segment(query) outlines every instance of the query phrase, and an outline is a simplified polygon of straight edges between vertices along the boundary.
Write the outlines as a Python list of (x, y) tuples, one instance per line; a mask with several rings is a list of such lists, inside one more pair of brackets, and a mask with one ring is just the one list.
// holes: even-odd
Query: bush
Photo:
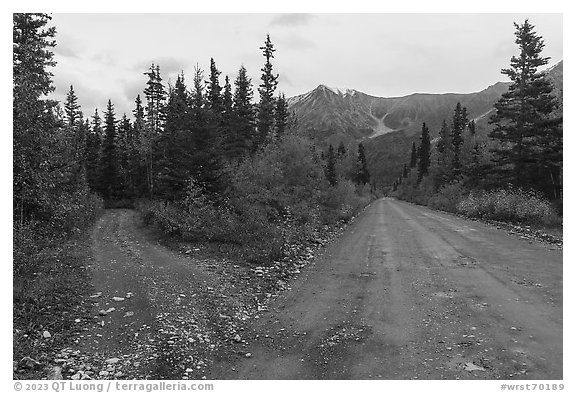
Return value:
[(289, 245), (304, 242), (312, 238), (323, 225), (349, 220), (356, 212), (371, 200), (369, 186), (357, 188), (351, 181), (342, 179), (332, 188), (324, 177), (321, 162), (311, 142), (295, 135), (287, 135), (238, 165), (226, 169), (231, 181), (230, 188), (225, 195), (209, 196), (201, 185), (190, 178), (184, 200), (177, 202), (154, 201), (140, 204), (139, 208), (142, 212), (146, 223), (154, 223), (167, 234), (195, 241), (208, 242), (231, 243), (237, 246), (245, 260), (261, 264), (280, 258)]
[(466, 193), (466, 190), (460, 182), (452, 183), (444, 186), (435, 194), (430, 197), (427, 204), (432, 208), (449, 212), (456, 212), (458, 205), (463, 198)]
[(506, 221), (529, 224), (554, 225), (558, 225), (561, 221), (551, 203), (533, 191), (528, 191), (509, 188), (496, 190), (471, 193), (460, 201), (457, 206), (457, 211), (467, 216), (502, 221)]

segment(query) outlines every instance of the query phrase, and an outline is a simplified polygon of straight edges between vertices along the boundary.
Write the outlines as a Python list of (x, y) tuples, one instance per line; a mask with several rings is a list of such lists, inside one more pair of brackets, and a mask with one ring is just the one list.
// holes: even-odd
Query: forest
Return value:
[(415, 142), (404, 168), (392, 185), (392, 195), (402, 199), (470, 217), (551, 227), (561, 226), (563, 193), (562, 178), (562, 107), (558, 97), (554, 96), (552, 84), (538, 68), (547, 64), (549, 59), (541, 55), (544, 45), (543, 39), (535, 33), (534, 26), (527, 20), (521, 24), (515, 24), (516, 30), (515, 35), (520, 54), (512, 57), (510, 67), (501, 71), (513, 81), (510, 87), (495, 104), (495, 110), (489, 121), (490, 129), (486, 132), (478, 132), (475, 122), (469, 118), (465, 107), (458, 103), (454, 109), (453, 117), (444, 121), (439, 131), (439, 137), (432, 142), (428, 128), (424, 122), (418, 147)]

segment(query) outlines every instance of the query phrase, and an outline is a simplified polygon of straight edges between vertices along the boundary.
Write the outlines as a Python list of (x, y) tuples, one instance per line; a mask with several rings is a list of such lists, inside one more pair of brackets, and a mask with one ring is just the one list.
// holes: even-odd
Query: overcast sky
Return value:
[(509, 66), (510, 57), (518, 52), (515, 42), (513, 22), (522, 22), (527, 17), (545, 41), (544, 55), (550, 57), (550, 66), (562, 60), (562, 14), (53, 14), (53, 22), (57, 29), (55, 55), (58, 65), (53, 70), (56, 89), (55, 98), (62, 101), (72, 83), (85, 113), (89, 116), (96, 107), (103, 111), (109, 98), (114, 102), (117, 115), (132, 112), (134, 99), (144, 89), (147, 78), (143, 74), (152, 62), (159, 64), (164, 81), (172, 80), (182, 70), (190, 83), (196, 63), (205, 70), (209, 70), (210, 57), (214, 58), (220, 71), (234, 80), (241, 64), (247, 68), (256, 90), (264, 60), (260, 48), (268, 32), (277, 51), (273, 63), (275, 71), (280, 74), (278, 90), (290, 96), (306, 92), (321, 84), (342, 88), (351, 88), (376, 96), (402, 96), (417, 92), (439, 93), (479, 91), (498, 81), (507, 80), (500, 72), (501, 68)]

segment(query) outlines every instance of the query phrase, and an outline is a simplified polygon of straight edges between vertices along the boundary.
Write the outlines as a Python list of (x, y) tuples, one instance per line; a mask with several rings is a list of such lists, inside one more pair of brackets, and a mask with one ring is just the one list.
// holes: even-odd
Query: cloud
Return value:
[(272, 26), (295, 27), (296, 26), (304, 26), (309, 24), (310, 20), (314, 18), (314, 14), (296, 13), (291, 13), (289, 14), (281, 14), (273, 18), (269, 25)]
[(278, 37), (276, 40), (280, 46), (287, 49), (294, 50), (313, 49), (317, 47), (317, 46), (314, 42), (310, 40), (297, 35), (291, 35), (287, 37)]
[(63, 57), (74, 58), (78, 58), (78, 55), (74, 49), (66, 44), (59, 43), (53, 49), (54, 53), (58, 55)]
[(126, 99), (131, 102), (135, 102), (134, 101), (137, 95), (140, 95), (143, 100), (143, 91), (146, 87), (145, 82), (146, 82), (144, 78), (140, 79), (139, 79), (126, 82), (123, 89), (123, 92)]
[(293, 87), (294, 85), (290, 79), (284, 74), (279, 74), (278, 83), (279, 81), (279, 86), (288, 86)]
[(92, 115), (95, 108), (104, 106), (108, 99), (103, 93), (95, 89), (88, 87), (72, 74), (61, 74), (55, 78), (54, 83), (55, 87), (54, 98), (62, 103), (66, 101), (66, 96), (69, 91), (71, 85), (73, 86), (75, 93), (78, 98), (78, 102), (80, 105), (85, 117), (88, 117)]
[(189, 61), (181, 58), (171, 57), (158, 57), (136, 63), (131, 69), (135, 71), (140, 71), (143, 73), (147, 71), (151, 65), (153, 63), (160, 66), (161, 75), (168, 75), (175, 74), (179, 73), (184, 70), (190, 65)]

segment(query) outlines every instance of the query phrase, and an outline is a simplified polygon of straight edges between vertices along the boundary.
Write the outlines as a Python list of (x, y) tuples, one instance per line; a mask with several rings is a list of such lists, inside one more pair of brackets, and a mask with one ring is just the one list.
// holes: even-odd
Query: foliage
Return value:
[(456, 207), (457, 212), (472, 217), (501, 221), (505, 221), (530, 224), (555, 225), (559, 224), (560, 220), (555, 210), (550, 202), (535, 192), (521, 189), (510, 188), (488, 191), (472, 192), (458, 203)]
[(185, 199), (177, 202), (150, 202), (142, 206), (146, 220), (156, 224), (168, 234), (180, 236), (198, 241), (207, 241), (236, 244), (242, 251), (243, 258), (254, 263), (265, 263), (277, 258), (292, 242), (309, 238), (323, 225), (349, 219), (372, 198), (368, 189), (357, 192), (356, 187), (350, 180), (340, 178), (334, 187), (327, 181), (315, 149), (310, 141), (300, 136), (287, 134), (263, 148), (253, 157), (236, 165), (229, 166), (227, 170), (231, 183), (225, 197), (214, 200), (198, 181), (190, 178)]
[(538, 72), (538, 68), (548, 63), (549, 58), (540, 56), (544, 46), (543, 39), (534, 32), (534, 27), (526, 20), (522, 25), (516, 24), (516, 43), (520, 50), (520, 56), (512, 56), (510, 68), (501, 71), (513, 81), (509, 89), (495, 105), (496, 113), (491, 119), (494, 128), (490, 134), (491, 138), (499, 141), (494, 150), (494, 158), (495, 170), (504, 183), (511, 183), (517, 186), (528, 187), (540, 190), (555, 199), (561, 198), (562, 142), (561, 118), (552, 117), (558, 104), (552, 94), (553, 90), (551, 83), (542, 72)]
[(357, 168), (356, 179), (356, 183), (364, 185), (370, 183), (370, 175), (368, 170), (364, 146), (361, 142), (358, 146)]
[(263, 68), (261, 69), (262, 73), (261, 78), (262, 82), (258, 90), (260, 98), (260, 102), (258, 106), (257, 127), (258, 133), (257, 133), (254, 147), (257, 148), (266, 143), (269, 138), (274, 126), (274, 114), (275, 100), (273, 96), (278, 83), (278, 75), (274, 75), (271, 60), (274, 56), (275, 49), (268, 34), (267, 36), (264, 45), (261, 49), (266, 60)]
[(430, 157), (431, 145), (429, 129), (424, 122), (422, 128), (422, 133), (421, 138), (420, 145), (418, 149), (418, 182), (420, 182), (424, 176), (428, 175), (430, 164)]
[(455, 182), (443, 186), (435, 193), (429, 198), (428, 202), (428, 206), (432, 207), (432, 208), (449, 212), (456, 212), (458, 204), (464, 196), (467, 191), (461, 182)]

